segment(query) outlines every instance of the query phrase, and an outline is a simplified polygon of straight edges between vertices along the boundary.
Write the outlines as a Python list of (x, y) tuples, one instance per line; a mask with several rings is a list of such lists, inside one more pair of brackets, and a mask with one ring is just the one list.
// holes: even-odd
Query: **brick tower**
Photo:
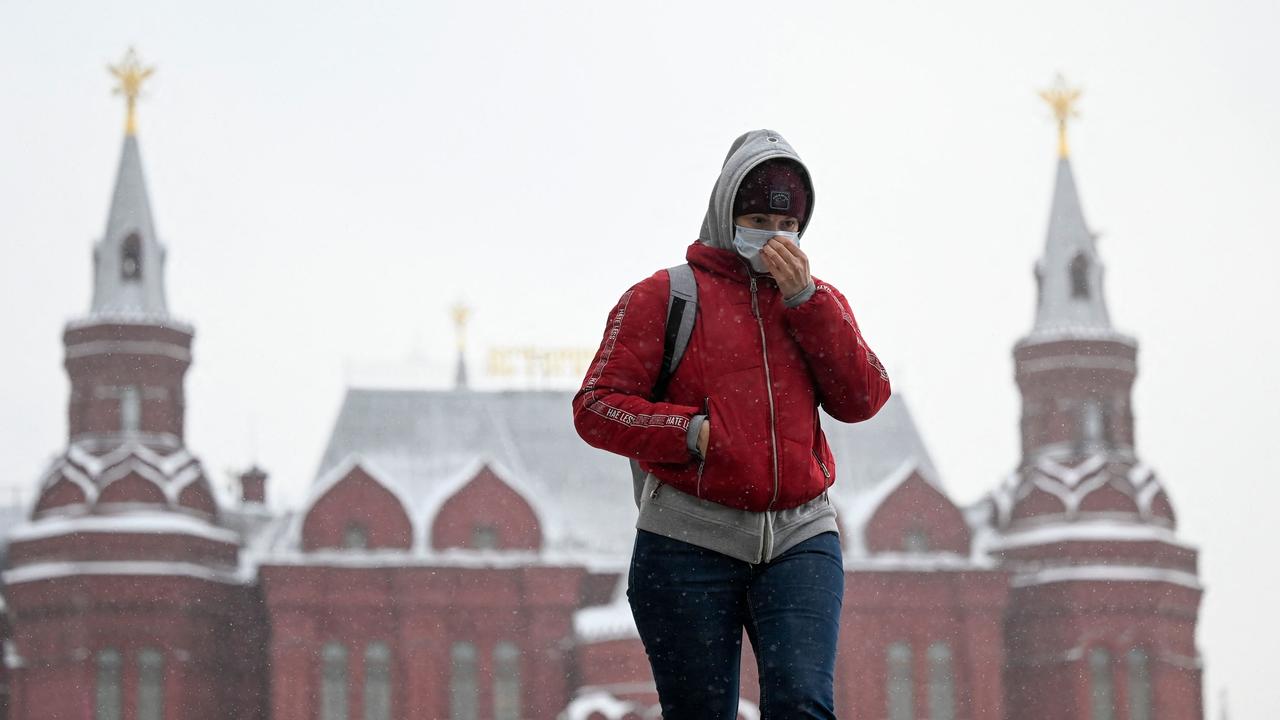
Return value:
[(184, 446), (184, 376), (191, 363), (192, 327), (169, 316), (164, 287), (164, 251), (155, 234), (135, 128), (134, 105), (141, 81), (149, 75), (131, 52), (115, 72), (130, 112), (105, 234), (93, 249), (94, 285), (89, 314), (68, 324), (64, 333), (65, 367), (71, 383), (67, 446), (46, 471), (28, 520), (12, 530), (4, 580), (12, 630), (12, 720), (58, 717), (105, 720), (179, 718), (201, 719), (255, 717), (262, 693), (242, 657), (261, 657), (235, 644), (256, 642), (251, 597), (239, 570), (240, 536), (221, 522), (220, 506), (199, 462)]
[(1104, 297), (1102, 262), (1082, 212), (1066, 144), (1066, 123), (1079, 93), (1060, 82), (1044, 95), (1058, 116), (1060, 137), (1055, 186), (1045, 248), (1035, 267), (1038, 295), (1033, 328), (1014, 347), (1017, 382), (1022, 396), (1022, 461), (991, 500), (998, 536), (993, 553), (1011, 573), (1012, 586), (1005, 627), (1007, 717), (1052, 720), (1198, 720), (1202, 717), (1201, 666), (1194, 638), (1200, 597), (1196, 550), (1175, 537), (1176, 519), (1170, 501), (1154, 471), (1140, 461), (1136, 451), (1131, 392), (1136, 375), (1136, 340), (1113, 329)]

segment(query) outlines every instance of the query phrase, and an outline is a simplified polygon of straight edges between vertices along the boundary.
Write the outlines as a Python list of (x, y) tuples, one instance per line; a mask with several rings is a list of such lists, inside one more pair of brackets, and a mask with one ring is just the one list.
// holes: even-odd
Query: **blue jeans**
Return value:
[(638, 529), (630, 568), (628, 597), (638, 630), (651, 664), (665, 720), (733, 720), (737, 717), (742, 633), (744, 627), (757, 657), (760, 681), (762, 720), (805, 718), (834, 718), (834, 673), (844, 581), (840, 542), (835, 532), (827, 532), (802, 542), (766, 564), (754, 565), (684, 542)]

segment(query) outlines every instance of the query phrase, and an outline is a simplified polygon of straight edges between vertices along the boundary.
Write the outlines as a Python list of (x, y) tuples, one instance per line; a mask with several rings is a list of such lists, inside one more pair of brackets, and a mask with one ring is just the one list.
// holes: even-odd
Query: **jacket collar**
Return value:
[(699, 269), (718, 274), (732, 280), (745, 284), (754, 276), (759, 280), (766, 280), (771, 286), (773, 279), (766, 274), (757, 274), (752, 271), (748, 263), (734, 251), (715, 248), (700, 241), (696, 241), (687, 248), (686, 259), (689, 264)]

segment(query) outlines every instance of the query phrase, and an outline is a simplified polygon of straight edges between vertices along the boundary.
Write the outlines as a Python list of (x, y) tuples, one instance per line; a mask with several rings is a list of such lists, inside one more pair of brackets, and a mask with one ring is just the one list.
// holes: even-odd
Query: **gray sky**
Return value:
[(1277, 334), (1280, 188), (1278, 4), (1268, 2), (670, 3), (303, 3), (0, 2), (0, 337), (0, 454), (7, 462), (0, 486), (28, 489), (66, 439), (61, 327), (89, 307), (91, 244), (104, 229), (124, 114), (104, 67), (132, 44), (158, 69), (140, 109), (140, 138), (159, 235), (168, 246), (169, 307), (197, 327), (196, 362), (188, 378), (188, 441), (216, 478), (255, 459), (274, 474), (271, 489), (281, 505), (297, 504), (314, 472), (352, 367), (411, 365), (430, 383), (448, 383), (454, 349), (448, 307), (461, 298), (473, 308), (471, 370), (483, 373), (485, 349), (496, 345), (595, 346), (612, 303), (632, 282), (684, 258), (729, 141), (747, 128), (771, 127), (787, 135), (813, 169), (819, 202), (805, 245), (816, 274), (841, 288), (914, 413), (948, 487), (965, 504), (992, 487), (1017, 464), (1018, 397), (1012, 380), (1011, 345), (1031, 325), (1034, 291), (1031, 267), (1042, 246), (1055, 160), (1055, 133), (1037, 91), (1060, 70), (1086, 90), (1071, 146), (1086, 217), (1099, 232), (1113, 321), (1141, 341), (1136, 407), (1139, 453), (1162, 474), (1180, 514), (1182, 535), (1200, 546), (1207, 590), (1200, 634), (1211, 708), (1225, 686), (1234, 718), (1280, 717), (1270, 652), (1280, 640), (1276, 470), (1263, 454), (1280, 422)]

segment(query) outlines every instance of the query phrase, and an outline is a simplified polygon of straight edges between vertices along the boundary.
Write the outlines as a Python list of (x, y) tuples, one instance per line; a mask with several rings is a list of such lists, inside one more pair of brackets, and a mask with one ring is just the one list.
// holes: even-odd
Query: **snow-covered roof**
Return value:
[(1016, 472), (1009, 475), (989, 496), (995, 507), (996, 515), (992, 520), (997, 527), (1004, 528), (1011, 524), (1014, 505), (1035, 487), (1059, 499), (1069, 515), (1076, 513), (1087, 496), (1111, 483), (1118, 478), (1123, 478), (1133, 491), (1133, 498), (1142, 519), (1153, 522), (1167, 522), (1152, 516), (1152, 503), (1164, 487), (1153, 469), (1135, 458), (1132, 453), (1108, 448), (1096, 451), (1070, 462), (1044, 454), (1035, 457)]
[(578, 642), (582, 644), (620, 639), (639, 639), (639, 634), (627, 597), (628, 573), (620, 573), (613, 595), (607, 604), (585, 607), (575, 612), (573, 619), (574, 633)]
[(573, 699), (565, 710), (558, 716), (558, 720), (588, 720), (594, 717), (602, 717), (608, 720), (617, 720), (642, 709), (637, 703), (620, 700), (610, 693), (602, 689), (592, 689), (582, 693)]
[[(319, 467), (311, 501), (320, 496), (344, 469), (359, 464), (401, 499), (417, 528), (430, 521), (442, 503), (484, 463), (499, 469), (499, 476), (529, 500), (544, 524), (544, 553), (606, 564), (628, 557), (634, 537), (635, 510), (627, 460), (589, 446), (576, 435), (571, 416), (571, 391), (398, 390), (350, 388), (347, 393)], [(875, 418), (852, 426), (823, 416), (823, 426), (836, 458), (837, 481), (830, 494), (839, 512), (852, 506), (856, 498), (909, 461), (931, 477), (936, 477), (931, 460), (903, 399), (895, 394)], [(301, 512), (271, 555), (287, 556), (297, 551)]]
[(202, 476), (200, 463), (189, 451), (180, 447), (171, 452), (162, 452), (136, 441), (127, 440), (100, 456), (79, 443), (71, 443), (64, 454), (55, 458), (42, 477), (39, 485), (41, 492), (64, 476), (80, 487), (91, 503), (109, 484), (133, 472), (155, 484), (171, 502), (175, 502), (182, 490)]

